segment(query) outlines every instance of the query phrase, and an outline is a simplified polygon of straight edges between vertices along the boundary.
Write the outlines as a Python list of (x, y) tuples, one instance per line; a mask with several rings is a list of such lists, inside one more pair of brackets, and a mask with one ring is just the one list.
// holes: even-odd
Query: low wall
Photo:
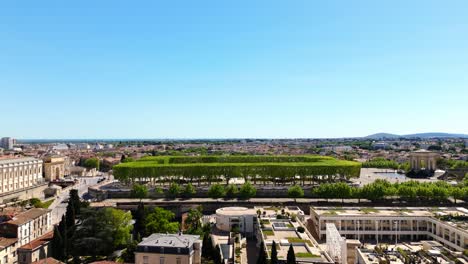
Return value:
[(0, 204), (3, 204), (8, 203), (14, 201), (27, 200), (32, 198), (36, 198), (43, 199), (44, 197), (44, 191), (48, 186), (49, 185), (46, 183), (32, 187), (0, 195)]
[[(105, 189), (101, 188), (101, 186), (88, 187), (88, 193), (94, 198), (98, 200), (112, 199), (125, 198), (131, 198), (131, 189)], [(256, 186), (257, 191), (255, 197), (258, 198), (267, 198), (288, 197), (288, 190), (289, 186)], [(161, 193), (156, 192), (154, 188), (150, 188), (148, 192), (148, 197), (156, 199), (157, 198), (165, 198), (168, 187), (163, 187), (159, 189), (163, 192)], [(209, 187), (198, 187), (194, 186), (197, 191), (192, 197), (197, 198), (208, 198)], [(312, 186), (304, 186), (303, 189), (305, 198), (313, 198), (311, 191)]]

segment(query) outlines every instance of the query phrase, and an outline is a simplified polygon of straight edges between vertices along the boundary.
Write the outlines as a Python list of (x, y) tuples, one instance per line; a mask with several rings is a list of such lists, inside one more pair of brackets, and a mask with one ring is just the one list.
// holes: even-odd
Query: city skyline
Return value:
[(326, 138), (361, 137), (380, 132), (403, 134), (429, 132), (468, 133), (468, 122), (462, 122), (468, 110), (468, 81), (466, 75), (468, 70), (467, 3), (462, 1), (441, 2), (435, 1), (394, 1), (390, 3), (328, 1), (324, 2), (296, 1), (285, 3), (274, 1), (223, 3), (212, 1), (180, 4), (143, 1), (139, 5), (110, 1), (67, 3), (42, 1), (23, 3), (2, 3), (0, 7), (0, 58), (0, 91), (3, 96), (0, 135), (21, 139), (158, 138)]

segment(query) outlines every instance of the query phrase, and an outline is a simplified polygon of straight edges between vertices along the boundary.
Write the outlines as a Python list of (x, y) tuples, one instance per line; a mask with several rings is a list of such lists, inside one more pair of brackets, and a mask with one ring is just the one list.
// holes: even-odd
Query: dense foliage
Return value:
[(392, 160), (390, 160), (383, 158), (375, 158), (373, 159), (362, 163), (362, 167), (365, 168), (381, 168), (394, 169), (398, 169), (400, 164)]
[(303, 182), (308, 181), (331, 181), (337, 178), (343, 178), (358, 177), (360, 172), (360, 163), (319, 156), (205, 156), (193, 157), (163, 156), (157, 157), (145, 157), (135, 162), (122, 163), (113, 167), (115, 179), (125, 182), (144, 179), (152, 181), (176, 181), (182, 179), (191, 182), (206, 182), (210, 183), (220, 180), (241, 177), (256, 184), (257, 181), (284, 182), (294, 181), (298, 180)]
[(312, 189), (313, 195), (318, 198), (333, 199), (348, 199), (352, 198), (359, 199), (366, 199), (374, 201), (382, 200), (388, 198), (397, 198), (408, 201), (426, 201), (441, 202), (447, 200), (450, 196), (455, 200), (468, 200), (468, 185), (461, 184), (458, 186), (451, 186), (442, 181), (432, 183), (413, 181), (409, 181), (402, 183), (391, 184), (390, 182), (383, 180), (377, 180), (374, 182), (361, 187), (352, 187), (344, 183), (329, 183), (323, 184), (316, 188)]
[(83, 165), (85, 165), (83, 166), (89, 169), (95, 168), (95, 169), (99, 170), (100, 166), (100, 163), (98, 158), (89, 158), (85, 160)]

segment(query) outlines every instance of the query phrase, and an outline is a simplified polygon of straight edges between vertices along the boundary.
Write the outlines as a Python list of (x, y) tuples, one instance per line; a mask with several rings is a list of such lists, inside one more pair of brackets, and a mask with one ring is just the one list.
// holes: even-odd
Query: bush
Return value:
[(300, 225), (297, 229), (298, 232), (300, 233), (304, 233), (305, 232), (305, 228), (301, 226)]

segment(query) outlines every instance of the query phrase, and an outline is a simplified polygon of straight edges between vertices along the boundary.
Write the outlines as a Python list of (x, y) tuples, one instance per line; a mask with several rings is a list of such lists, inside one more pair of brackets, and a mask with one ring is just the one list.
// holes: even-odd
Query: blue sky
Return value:
[(32, 1), (2, 1), (0, 5), (0, 135), (21, 138), (213, 138), (248, 137), (275, 138), (364, 136), (375, 132), (408, 133), (439, 131), (468, 134), (468, 1), (462, 1), (164, 1)]

